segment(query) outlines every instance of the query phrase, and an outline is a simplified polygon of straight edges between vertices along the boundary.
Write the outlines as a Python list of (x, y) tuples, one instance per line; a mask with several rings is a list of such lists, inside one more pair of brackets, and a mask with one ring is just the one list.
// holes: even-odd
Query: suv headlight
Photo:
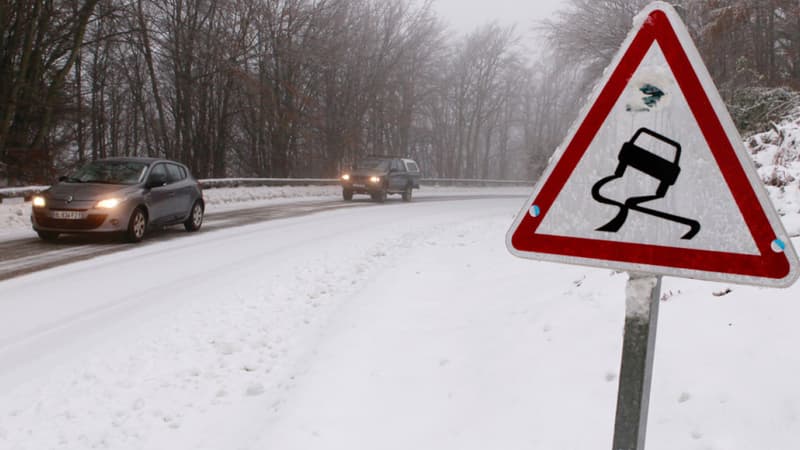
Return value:
[(44, 197), (42, 196), (37, 196), (39, 195), (32, 197), (32, 204), (34, 207), (41, 208), (46, 206), (46, 201)]
[(343, 174), (341, 177), (341, 179), (345, 181), (349, 181), (350, 179), (350, 175), (348, 174)]
[(375, 183), (380, 183), (381, 179), (381, 178), (377, 176), (374, 176), (370, 177), (370, 182)]

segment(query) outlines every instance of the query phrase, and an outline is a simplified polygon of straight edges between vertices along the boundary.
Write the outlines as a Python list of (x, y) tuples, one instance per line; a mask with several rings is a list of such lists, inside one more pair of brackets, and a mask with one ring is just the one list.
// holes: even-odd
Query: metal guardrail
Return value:
[(48, 188), (49, 186), (44, 185), (42, 186), (31, 186), (8, 188), (0, 188), (0, 202), (1, 204), (4, 198), (24, 198), (25, 201), (30, 201), (31, 197), (37, 193), (43, 190)]
[(333, 185), (338, 184), (339, 180), (335, 179), (305, 178), (225, 178), (221, 179), (199, 179), (202, 189), (209, 189), (227, 187), (249, 187), (272, 186), (310, 186)]
[[(204, 179), (200, 181), (203, 188), (232, 187), (275, 186), (305, 186), (328, 185), (338, 185), (340, 181), (338, 178), (328, 179), (306, 178), (227, 178), (225, 179)], [(456, 179), (457, 178), (432, 178), (420, 180), (421, 185), (432, 186), (453, 186), (476, 187), (517, 186), (531, 186), (535, 183), (529, 181), (513, 180)]]
[(501, 180), (479, 179), (466, 179), (444, 178), (438, 178), (436, 179), (423, 179), (420, 181), (421, 185), (432, 186), (439, 186), (446, 187), (450, 186), (471, 187), (531, 187), (535, 184), (534, 181), (516, 180)]
[[(339, 185), (339, 179), (305, 178), (227, 178), (223, 179), (199, 179), (202, 188), (206, 189), (238, 187), (284, 186), (314, 186)], [(456, 179), (452, 178), (434, 178), (430, 179), (421, 179), (420, 184), (424, 186), (459, 187), (474, 187), (531, 186), (535, 183), (530, 181), (510, 180)], [(7, 188), (0, 188), (0, 203), (6, 198), (22, 198), (29, 202), (32, 196), (48, 188), (49, 186), (31, 186)]]

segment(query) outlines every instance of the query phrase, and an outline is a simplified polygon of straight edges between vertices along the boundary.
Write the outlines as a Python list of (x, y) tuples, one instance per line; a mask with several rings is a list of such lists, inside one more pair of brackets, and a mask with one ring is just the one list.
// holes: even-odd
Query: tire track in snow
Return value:
[[(20, 239), (0, 242), (0, 281), (31, 273), (97, 257), (163, 242), (178, 238), (190, 240), (180, 225), (161, 230), (157, 230), (149, 233), (144, 242), (137, 244), (120, 243), (114, 236), (69, 235), (62, 237), (55, 243), (41, 241), (35, 238)], [(232, 210), (207, 214), (204, 226), (198, 234), (272, 220), (302, 216), (340, 209), (364, 207), (381, 207), (367, 199), (357, 199), (351, 202), (345, 202), (338, 200), (310, 201)], [(510, 198), (519, 196), (491, 194), (493, 195), (446, 195), (415, 198), (414, 203), (437, 202), (445, 202), (459, 200), (472, 200), (484, 198)]]
[[(423, 217), (407, 216), (401, 208), (386, 212), (389, 216), (361, 213), (356, 228), (339, 212), (306, 221), (258, 225), (207, 236), (199, 242), (179, 240), (106, 257), (122, 271), (138, 262), (150, 266), (158, 257), (181, 252), (188, 254), (217, 254), (221, 262), (187, 270), (177, 278), (169, 276), (81, 315), (76, 313), (35, 337), (43, 341), (31, 347), (32, 339), (18, 341), (18, 355), (34, 355), (36, 350), (57, 352), (75, 333), (104, 340), (103, 344), (92, 343), (90, 354), (67, 350), (54, 376), (8, 397), (7, 408), (14, 409), (4, 422), (0, 440), (16, 448), (68, 448), (97, 446), (119, 449), (148, 448), (149, 436), (163, 434), (171, 440), (196, 414), (250, 406), (246, 399), (258, 399), (253, 405), (278, 407), (282, 391), (291, 387), (296, 358), (311, 357), (306, 351), (329, 315), (378, 273), (388, 268), (405, 252), (468, 217), (485, 214), (485, 205), (454, 215), (446, 208), (429, 208), (424, 203), (418, 207), (428, 211)], [(59, 270), (73, 274), (69, 277), (53, 276), (52, 281), (91, 272), (98, 263), (88, 262)], [(294, 229), (295, 239), (272, 241), (268, 238), (279, 228)], [(180, 292), (168, 305), (158, 305), (167, 298), (150, 298), (156, 292)], [(246, 247), (246, 255), (224, 256), (224, 248)], [(270, 243), (254, 250), (252, 241)], [(0, 367), (10, 367), (6, 358)]]

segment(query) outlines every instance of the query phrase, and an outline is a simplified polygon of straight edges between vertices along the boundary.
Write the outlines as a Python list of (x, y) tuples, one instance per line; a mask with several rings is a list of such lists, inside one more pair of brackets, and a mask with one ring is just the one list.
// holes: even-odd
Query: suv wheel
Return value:
[(350, 189), (343, 188), (343, 198), (345, 201), (349, 201), (352, 200), (353, 196), (353, 191)]
[(412, 198), (412, 194), (413, 190), (411, 186), (410, 185), (405, 188), (405, 189), (402, 194), (402, 200), (406, 202), (410, 202)]
[(125, 237), (128, 242), (137, 243), (143, 239), (147, 225), (147, 218), (142, 208), (136, 208), (131, 215)]
[(384, 190), (382, 190), (372, 194), (372, 199), (377, 202), (382, 203), (386, 202), (387, 196), (387, 192)]

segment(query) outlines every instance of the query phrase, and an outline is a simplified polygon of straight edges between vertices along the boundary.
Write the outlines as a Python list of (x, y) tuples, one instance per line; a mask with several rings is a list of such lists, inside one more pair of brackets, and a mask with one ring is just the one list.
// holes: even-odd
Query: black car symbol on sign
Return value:
[[(598, 202), (618, 207), (619, 211), (613, 219), (604, 225), (596, 229), (597, 231), (616, 232), (621, 228), (627, 218), (629, 210), (633, 210), (689, 226), (691, 228), (680, 238), (685, 239), (691, 239), (699, 232), (701, 227), (698, 221), (640, 206), (643, 203), (665, 197), (670, 186), (674, 185), (680, 173), (680, 163), (681, 147), (679, 143), (660, 134), (646, 128), (639, 128), (632, 137), (630, 141), (624, 143), (618, 157), (619, 162), (614, 174), (601, 179), (592, 186), (592, 197)], [(660, 183), (654, 195), (631, 197), (623, 203), (607, 198), (600, 194), (600, 190), (605, 184), (622, 177), (629, 166), (657, 179)], [(637, 140), (643, 133), (674, 148), (675, 153), (672, 161), (663, 158), (637, 145)]]

